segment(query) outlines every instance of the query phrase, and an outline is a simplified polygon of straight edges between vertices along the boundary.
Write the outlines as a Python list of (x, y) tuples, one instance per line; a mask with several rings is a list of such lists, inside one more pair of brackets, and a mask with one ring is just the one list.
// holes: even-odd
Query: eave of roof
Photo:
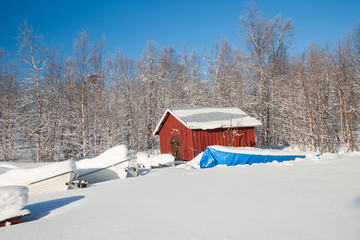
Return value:
[(173, 115), (175, 118), (188, 128), (189, 128), (188, 124), (181, 119), (175, 114), (174, 113), (171, 109), (168, 108), (163, 115), (154, 131), (153, 132), (153, 136), (158, 135), (168, 115), (169, 114)]

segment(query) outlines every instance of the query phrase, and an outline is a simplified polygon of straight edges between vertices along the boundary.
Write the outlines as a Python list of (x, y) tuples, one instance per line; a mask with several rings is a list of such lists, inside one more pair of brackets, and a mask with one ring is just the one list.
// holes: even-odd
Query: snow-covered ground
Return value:
[(31, 215), (22, 219), (26, 223), (0, 228), (0, 239), (156, 239), (303, 239), (360, 239), (360, 153), (346, 153), (339, 156), (335, 154), (326, 154), (319, 157), (310, 157), (289, 162), (246, 165), (235, 167), (217, 167), (209, 169), (198, 169), (190, 165), (142, 170), (142, 177), (111, 181), (94, 185), (86, 189), (80, 189), (30, 196), (29, 203), (25, 208), (31, 210)]

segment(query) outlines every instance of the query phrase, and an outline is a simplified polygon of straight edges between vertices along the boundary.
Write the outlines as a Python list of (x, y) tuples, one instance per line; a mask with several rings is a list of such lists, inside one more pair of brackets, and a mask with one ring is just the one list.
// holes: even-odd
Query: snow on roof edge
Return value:
[(185, 126), (190, 129), (190, 126), (179, 117), (171, 110), (173, 108), (167, 108), (165, 112), (159, 122), (154, 131), (153, 132), (153, 136), (158, 135), (158, 132), (159, 134), (161, 127), (162, 129), (163, 122), (164, 122), (167, 115), (167, 113), (171, 114), (179, 121)]
[[(186, 127), (190, 129), (197, 129), (206, 130), (210, 129), (223, 128), (233, 127), (235, 126), (225, 125), (217, 125), (216, 127), (212, 126), (208, 127), (192, 126), (187, 123), (181, 119), (178, 115), (174, 113), (174, 111), (179, 110), (184, 110), (189, 109), (187, 110), (204, 109), (216, 109), (216, 107), (202, 107), (200, 108), (167, 108), (165, 112), (161, 118), (154, 131), (153, 132), (153, 136), (158, 135), (162, 127), (168, 113), (171, 114)], [(254, 124), (239, 126), (240, 127), (255, 127), (262, 126), (262, 123), (258, 120), (257, 119), (250, 116), (246, 113), (240, 109), (236, 107), (223, 107), (220, 109), (235, 109), (239, 110), (245, 114), (250, 118), (254, 119), (254, 120), (259, 123)]]
[(169, 109), (166, 109), (165, 113), (164, 113), (156, 127), (154, 131), (153, 132), (153, 136), (154, 136), (158, 134), (161, 128), (161, 126), (166, 116), (169, 111)]

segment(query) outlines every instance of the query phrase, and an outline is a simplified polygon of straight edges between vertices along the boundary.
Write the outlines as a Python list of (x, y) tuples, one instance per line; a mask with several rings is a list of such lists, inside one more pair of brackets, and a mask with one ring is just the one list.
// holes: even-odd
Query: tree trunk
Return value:
[(343, 113), (343, 109), (342, 96), (340, 88), (338, 90), (339, 107), (340, 109), (339, 108), (340, 116), (340, 125), (341, 137), (342, 147), (345, 152), (345, 138), (344, 123), (343, 125), (344, 120)]
[(96, 157), (97, 155), (97, 94), (95, 90), (94, 103), (94, 118), (93, 127), (94, 143), (94, 153)]
[(314, 133), (313, 126), (313, 120), (311, 112), (309, 96), (308, 95), (307, 89), (305, 81), (304, 69), (302, 67), (301, 72), (301, 77), (304, 93), (305, 94), (306, 106), (308, 115), (308, 119), (310, 135), (312, 146), (312, 151), (315, 152), (316, 150), (316, 145)]
[(36, 161), (39, 162), (40, 162), (40, 153), (41, 155), (40, 148), (41, 130), (42, 121), (41, 118), (41, 105), (40, 101), (39, 82), (39, 72), (37, 68), (36, 67), (35, 76), (35, 82), (37, 101), (37, 114), (39, 122), (38, 124), (39, 124), (36, 131)]
[(12, 127), (10, 119), (10, 109), (9, 111), (10, 105), (8, 97), (7, 100), (7, 117), (8, 133), (8, 141), (9, 157), (9, 161), (12, 161), (13, 158), (12, 153)]
[(82, 131), (83, 151), (83, 157), (85, 160), (86, 156), (86, 134), (85, 129), (86, 131), (85, 124), (85, 120), (84, 103), (84, 86), (85, 82), (83, 81), (82, 80), (81, 87), (81, 111), (82, 117), (81, 115)]

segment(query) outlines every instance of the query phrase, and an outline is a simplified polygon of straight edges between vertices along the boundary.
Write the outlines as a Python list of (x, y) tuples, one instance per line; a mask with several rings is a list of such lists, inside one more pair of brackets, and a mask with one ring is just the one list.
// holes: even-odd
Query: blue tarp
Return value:
[(200, 168), (210, 168), (220, 164), (229, 166), (242, 165), (249, 164), (250, 165), (254, 163), (263, 163), (275, 161), (281, 162), (286, 161), (295, 160), (295, 158), (305, 158), (305, 155), (266, 155), (250, 154), (240, 153), (228, 152), (216, 150), (210, 147), (207, 147), (204, 152), (202, 157), (200, 161)]

